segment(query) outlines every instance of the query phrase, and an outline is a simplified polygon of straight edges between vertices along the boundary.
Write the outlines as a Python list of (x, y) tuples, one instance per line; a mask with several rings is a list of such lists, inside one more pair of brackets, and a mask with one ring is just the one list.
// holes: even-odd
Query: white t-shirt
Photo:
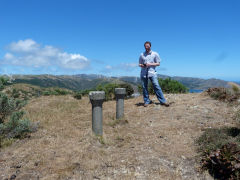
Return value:
[[(156, 63), (160, 63), (161, 60), (159, 54), (157, 52), (151, 51), (148, 53), (145, 51), (143, 54), (142, 52), (139, 58), (139, 64)], [(157, 74), (157, 73), (155, 69), (156, 66), (150, 66), (148, 67), (143, 67), (141, 68), (141, 72), (140, 76), (143, 77), (151, 77)]]

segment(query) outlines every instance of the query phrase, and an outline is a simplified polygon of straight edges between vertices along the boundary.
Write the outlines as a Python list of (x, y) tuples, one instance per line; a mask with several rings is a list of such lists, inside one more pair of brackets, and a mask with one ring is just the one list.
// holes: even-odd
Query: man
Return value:
[(144, 43), (144, 46), (146, 51), (140, 55), (139, 62), (139, 67), (141, 67), (141, 76), (140, 74), (143, 91), (144, 107), (146, 107), (153, 102), (149, 99), (148, 86), (148, 78), (151, 81), (154, 89), (154, 91), (161, 105), (164, 105), (168, 107), (169, 105), (164, 97), (163, 93), (160, 86), (158, 82), (157, 73), (155, 69), (156, 67), (160, 65), (160, 58), (157, 52), (152, 51), (151, 48), (151, 42), (148, 41)]

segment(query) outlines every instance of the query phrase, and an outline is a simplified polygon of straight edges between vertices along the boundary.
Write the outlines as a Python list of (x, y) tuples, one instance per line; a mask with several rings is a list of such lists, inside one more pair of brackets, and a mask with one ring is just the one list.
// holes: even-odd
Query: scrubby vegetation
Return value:
[(0, 79), (0, 91), (4, 89), (5, 85), (9, 84), (8, 83), (8, 79), (1, 76)]
[(58, 95), (62, 95), (73, 94), (73, 91), (61, 88), (54, 87), (52, 88), (44, 88), (36, 86), (25, 84), (13, 84), (9, 86), (8, 86), (4, 89), (4, 93), (8, 95), (10, 97), (19, 99), (24, 100), (28, 100), (42, 96)]
[(41, 93), (45, 96), (54, 95), (63, 95), (72, 94), (72, 92), (68, 90), (60, 88), (49, 88), (45, 90)]
[[(10, 97), (6, 94), (2, 92), (0, 92), (0, 147), (5, 146), (11, 144), (14, 140), (16, 138), (21, 138), (25, 137), (25, 135), (32, 131), (36, 130), (36, 126), (31, 122), (27, 119), (23, 119), (24, 111), (19, 110), (25, 105), (26, 105), (26, 101), (19, 99), (15, 99), (20, 96), (16, 94), (18, 93), (17, 92), (18, 91), (14, 90), (13, 91), (12, 97)], [(1, 76), (2, 87), (1, 91), (2, 90), (4, 89), (5, 85), (7, 85), (8, 80), (2, 77)]]
[(134, 91), (131, 85), (126, 83), (124, 84), (119, 84), (111, 83), (107, 83), (109, 84), (102, 85), (98, 85), (96, 89), (98, 91), (105, 91), (105, 99), (108, 100), (113, 100), (115, 97), (115, 88), (126, 88), (126, 93), (125, 98), (127, 98), (131, 96), (134, 92)]
[[(188, 88), (184, 86), (184, 85), (179, 82), (175, 80), (173, 80), (170, 78), (163, 79), (159, 78), (158, 81), (161, 88), (164, 93), (186, 93), (188, 92)], [(154, 90), (151, 82), (149, 82), (149, 86), (148, 88), (149, 94), (154, 94)], [(142, 87), (140, 84), (138, 87), (139, 92), (142, 93)]]
[(208, 94), (213, 98), (221, 101), (229, 102), (233, 102), (239, 99), (240, 97), (240, 92), (238, 88), (239, 87), (234, 86), (230, 89), (231, 88), (210, 88), (205, 91)]
[(240, 129), (233, 127), (232, 128), (212, 129), (207, 129), (203, 134), (197, 141), (197, 143), (199, 146), (198, 150), (200, 154), (201, 158), (201, 165), (203, 170), (208, 170), (213, 177), (217, 179), (240, 179)]
[(134, 91), (131, 85), (127, 83), (118, 84), (116, 83), (106, 83), (108, 84), (103, 83), (105, 84), (100, 84), (94, 89), (88, 89), (76, 92), (75, 91), (74, 97), (77, 99), (81, 99), (82, 97), (83, 96), (88, 95), (90, 91), (104, 91), (105, 93), (105, 101), (112, 100), (115, 98), (115, 88), (126, 88), (126, 93), (125, 98), (129, 98), (134, 92)]
[[(217, 129), (207, 129), (196, 141), (200, 155), (201, 159), (201, 165), (203, 170), (208, 170), (211, 175), (216, 179), (240, 179), (240, 110), (238, 110), (234, 116), (234, 120), (236, 121), (236, 127), (224, 127)], [(211, 88), (206, 91), (206, 93), (215, 99), (229, 103), (232, 103), (239, 99), (239, 91), (237, 87), (232, 87), (232, 89), (220, 88)]]
[(78, 91), (74, 93), (73, 97), (77, 99), (82, 99), (82, 96), (84, 96), (88, 95), (90, 91), (94, 91), (96, 89), (88, 89), (84, 90)]

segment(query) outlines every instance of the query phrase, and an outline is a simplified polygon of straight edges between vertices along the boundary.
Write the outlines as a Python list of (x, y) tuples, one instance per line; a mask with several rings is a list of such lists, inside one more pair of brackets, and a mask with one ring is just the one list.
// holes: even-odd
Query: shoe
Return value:
[(171, 106), (170, 105), (169, 103), (164, 103), (160, 104), (163, 105), (167, 107)]
[(147, 105), (145, 102), (144, 107), (146, 107), (153, 103), (153, 101), (151, 99), (150, 101)]
[(144, 107), (146, 107), (150, 104), (144, 104)]

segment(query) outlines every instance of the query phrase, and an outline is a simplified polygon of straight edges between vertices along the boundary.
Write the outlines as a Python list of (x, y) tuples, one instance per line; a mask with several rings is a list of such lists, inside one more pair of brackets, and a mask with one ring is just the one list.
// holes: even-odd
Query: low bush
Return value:
[(216, 87), (218, 88), (210, 88), (205, 91), (209, 96), (210, 94), (210, 97), (214, 98), (214, 99), (226, 102), (233, 102), (239, 99), (240, 97), (240, 93), (238, 91), (226, 88), (220, 87)]
[(35, 129), (36, 131), (37, 127), (27, 119), (23, 119), (24, 112), (19, 110), (26, 104), (26, 101), (20, 100), (21, 99), (16, 99), (9, 97), (5, 94), (1, 92), (0, 93), (0, 147), (8, 145), (10, 145), (14, 138), (23, 138), (27, 133), (31, 132)]
[(71, 92), (67, 90), (58, 88), (54, 88), (52, 89), (48, 89), (42, 92), (42, 93), (44, 96), (57, 95), (64, 95), (71, 94)]
[(82, 99), (82, 95), (81, 92), (77, 92), (72, 96), (75, 98), (79, 100)]
[(229, 143), (224, 145), (220, 148), (212, 152), (206, 156), (202, 162), (203, 168), (204, 169), (208, 170), (211, 175), (216, 179), (221, 179), (225, 180), (226, 179), (239, 180), (240, 178), (240, 150), (239, 146), (235, 143)]
[(204, 132), (202, 136), (197, 139), (196, 142), (198, 146), (198, 151), (200, 154), (201, 161), (201, 165), (203, 170), (208, 170), (213, 177), (217, 179), (240, 179), (240, 129), (234, 127), (229, 128), (213, 129), (208, 129)]
[(11, 114), (12, 112), (17, 111), (25, 105), (26, 105), (26, 101), (18, 100), (18, 99), (16, 100), (12, 98), (10, 98), (6, 95), (5, 94), (0, 92), (0, 123), (3, 123), (7, 116)]
[(108, 102), (108, 100), (113, 100), (115, 97), (115, 88), (126, 88), (126, 93), (125, 97), (129, 97), (133, 94), (134, 90), (133, 90), (132, 86), (126, 83), (121, 84), (109, 83), (108, 84), (102, 85), (98, 85), (96, 89), (98, 91), (104, 91), (105, 93), (105, 98)]
[(94, 89), (84, 89), (86, 90), (82, 90), (77, 93), (79, 93), (83, 96), (84, 96), (88, 95), (90, 91), (94, 91)]
[(5, 85), (10, 84), (8, 83), (9, 79), (2, 76), (0, 76), (0, 91), (2, 91), (4, 89)]
[(86, 89), (84, 90), (78, 91), (73, 94), (73, 97), (77, 99), (81, 99), (83, 97), (81, 96), (85, 96), (88, 95), (90, 91), (94, 91), (96, 89)]
[(22, 119), (24, 114), (24, 112), (22, 111), (18, 112), (15, 112), (11, 115), (10, 120), (5, 123), (0, 124), (0, 135), (5, 137), (6, 138), (20, 138), (24, 137), (27, 133), (32, 132), (31, 127), (31, 122), (27, 119)]
[(131, 97), (134, 92), (134, 90), (131, 85), (127, 83), (122, 83), (124, 84), (119, 84), (119, 88), (126, 88), (126, 93), (125, 97), (128, 98), (126, 97)]
[(238, 86), (234, 85), (232, 85), (232, 89), (236, 95), (237, 94), (240, 93), (240, 90)]

